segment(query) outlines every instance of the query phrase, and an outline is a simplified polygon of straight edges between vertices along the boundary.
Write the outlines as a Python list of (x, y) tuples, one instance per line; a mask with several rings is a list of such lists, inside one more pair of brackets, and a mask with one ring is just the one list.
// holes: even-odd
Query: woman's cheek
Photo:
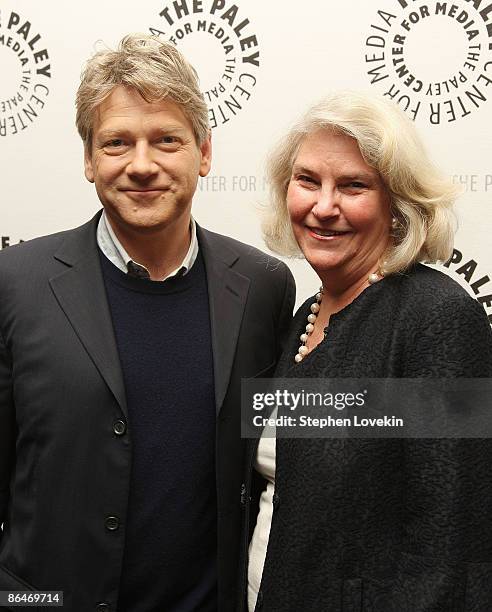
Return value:
[(293, 187), (288, 189), (287, 198), (287, 209), (292, 220), (302, 220), (307, 214), (311, 208), (311, 199), (308, 195), (304, 193), (298, 188)]

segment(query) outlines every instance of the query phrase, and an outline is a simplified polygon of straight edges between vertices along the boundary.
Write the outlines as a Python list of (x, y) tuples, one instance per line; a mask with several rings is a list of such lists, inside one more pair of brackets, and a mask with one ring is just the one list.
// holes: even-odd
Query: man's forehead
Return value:
[(93, 122), (94, 129), (99, 129), (108, 124), (120, 123), (136, 117), (146, 117), (151, 118), (158, 115), (161, 120), (168, 121), (179, 124), (185, 124), (188, 128), (190, 125), (188, 119), (179, 105), (173, 101), (167, 98), (155, 101), (146, 101), (138, 91), (121, 85), (115, 87), (109, 95), (94, 109)]

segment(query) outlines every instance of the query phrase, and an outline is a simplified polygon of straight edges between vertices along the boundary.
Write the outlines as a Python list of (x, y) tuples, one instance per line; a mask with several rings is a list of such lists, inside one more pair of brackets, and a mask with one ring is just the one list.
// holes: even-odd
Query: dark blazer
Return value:
[[(272, 526), (257, 607), (261, 612), (488, 612), (492, 610), (492, 439), (378, 439), (276, 439), (276, 476)], [(492, 377), (492, 334), (483, 307), (445, 274), (419, 264), (406, 274), (394, 275), (366, 289), (355, 301), (331, 318), (325, 340), (297, 366), (293, 361), (313, 298), (306, 301), (296, 315), (276, 375), (299, 378), (459, 378)], [(248, 496), (255, 498), (250, 474), (246, 482)], [(250, 517), (255, 522), (257, 507), (251, 508)]]
[[(0, 522), (5, 522), (0, 537), (0, 590), (64, 590), (65, 609), (74, 612), (97, 610), (115, 611), (124, 545), (124, 533), (132, 453), (129, 425), (123, 435), (121, 422), (128, 423), (125, 393), (99, 259), (96, 238), (98, 215), (81, 227), (8, 248), (0, 254)], [(219, 610), (232, 611), (237, 594), (237, 572), (244, 445), (240, 438), (240, 378), (271, 374), (280, 352), (282, 338), (291, 320), (294, 295), (293, 277), (284, 264), (261, 252), (231, 239), (199, 228), (198, 238), (206, 269), (209, 296), (217, 417), (216, 475), (217, 479)], [(111, 516), (119, 517), (122, 528), (114, 530)]]

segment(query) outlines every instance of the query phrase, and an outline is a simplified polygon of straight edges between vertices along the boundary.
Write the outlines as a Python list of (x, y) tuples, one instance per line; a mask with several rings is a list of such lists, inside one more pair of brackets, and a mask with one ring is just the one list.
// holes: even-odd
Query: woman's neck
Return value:
[(323, 275), (323, 279), (320, 275), (323, 286), (323, 297), (320, 306), (320, 313), (324, 318), (328, 319), (330, 315), (341, 310), (355, 299), (370, 285), (369, 278), (369, 273), (368, 273), (353, 279), (345, 279), (345, 281), (338, 281), (330, 275), (329, 276)]

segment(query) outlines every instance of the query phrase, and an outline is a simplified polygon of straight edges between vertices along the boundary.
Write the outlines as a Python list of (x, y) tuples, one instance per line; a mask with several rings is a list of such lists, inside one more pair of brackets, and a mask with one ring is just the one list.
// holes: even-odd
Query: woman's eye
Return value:
[(366, 188), (366, 185), (363, 183), (359, 181), (351, 181), (347, 186), (352, 189), (362, 189)]
[(307, 175), (299, 175), (298, 177), (297, 175), (297, 180), (301, 182), (307, 183), (316, 184), (316, 181), (311, 177)]

